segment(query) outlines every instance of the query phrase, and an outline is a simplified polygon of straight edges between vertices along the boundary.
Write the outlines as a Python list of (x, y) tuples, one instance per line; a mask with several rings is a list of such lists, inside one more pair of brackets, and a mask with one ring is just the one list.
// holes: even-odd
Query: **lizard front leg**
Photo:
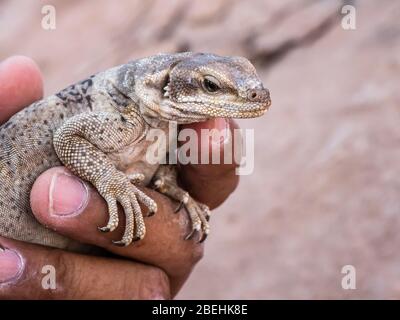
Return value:
[(175, 165), (160, 165), (152, 180), (154, 188), (158, 191), (169, 196), (171, 198), (180, 202), (176, 212), (179, 211), (182, 206), (186, 209), (190, 218), (192, 226), (191, 231), (185, 239), (191, 239), (196, 232), (201, 233), (199, 242), (203, 242), (209, 233), (210, 229), (208, 221), (210, 216), (210, 209), (204, 204), (198, 202), (191, 197), (188, 192), (187, 192), (177, 185), (177, 173)]
[(57, 130), (54, 136), (53, 142), (55, 150), (62, 163), (76, 175), (92, 183), (107, 203), (109, 212), (109, 220), (106, 226), (98, 229), (105, 232), (112, 231), (118, 226), (118, 218), (117, 203), (120, 203), (124, 210), (126, 221), (125, 231), (121, 241), (114, 241), (115, 244), (123, 246), (129, 245), (134, 240), (142, 239), (145, 234), (145, 226), (138, 200), (147, 206), (152, 213), (158, 209), (155, 201), (148, 197), (133, 184), (139, 177), (131, 177), (118, 170), (106, 154), (116, 152), (142, 138), (146, 128), (143, 120), (140, 116), (128, 121), (122, 114), (105, 112), (97, 112), (78, 115), (70, 119)]

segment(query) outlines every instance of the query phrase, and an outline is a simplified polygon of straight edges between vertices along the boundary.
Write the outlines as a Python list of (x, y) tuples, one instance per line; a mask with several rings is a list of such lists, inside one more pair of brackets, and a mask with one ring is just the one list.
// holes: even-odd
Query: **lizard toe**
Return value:
[(107, 197), (106, 200), (108, 208), (109, 214), (109, 219), (107, 225), (103, 227), (98, 227), (98, 229), (102, 232), (110, 232), (114, 231), (117, 227), (119, 223), (118, 213), (117, 202), (115, 198), (113, 197)]
[(116, 241), (112, 240), (112, 242), (115, 246), (124, 247), (129, 245), (131, 243), (128, 243), (122, 240)]
[(149, 210), (149, 216), (150, 216), (157, 212), (157, 204), (153, 199), (148, 196), (143, 192), (137, 188), (135, 186), (134, 188), (134, 193), (137, 199), (146, 206)]
[(210, 227), (208, 222), (210, 214), (209, 208), (205, 205), (197, 202), (193, 199), (189, 197), (189, 198), (185, 206), (191, 221), (192, 225), (192, 229), (190, 233), (186, 236), (185, 241), (193, 238), (194, 234), (199, 233), (199, 238), (198, 243), (201, 243), (205, 241), (210, 231)]

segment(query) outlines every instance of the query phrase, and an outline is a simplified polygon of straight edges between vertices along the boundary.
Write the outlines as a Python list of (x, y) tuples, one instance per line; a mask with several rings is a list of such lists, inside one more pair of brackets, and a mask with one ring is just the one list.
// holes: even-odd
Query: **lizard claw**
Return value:
[(147, 217), (152, 217), (155, 213), (157, 211), (150, 210), (147, 215)]
[(116, 246), (123, 247), (128, 245), (127, 243), (121, 240), (120, 241), (116, 241), (112, 240), (112, 243)]
[(202, 237), (199, 241), (199, 243), (202, 243), (207, 239), (208, 235), (209, 234), (203, 233)]
[(185, 237), (185, 240), (189, 240), (193, 238), (194, 234), (198, 231), (194, 229), (192, 229), (189, 234)]
[(110, 227), (109, 229), (106, 225), (105, 227), (98, 227), (98, 230), (105, 233), (110, 232)]
[(184, 206), (184, 202), (182, 201), (181, 201), (174, 211), (174, 213), (178, 213)]
[(185, 192), (182, 197), (179, 204), (175, 210), (174, 213), (175, 213), (179, 212), (182, 208), (182, 207), (186, 206), (186, 205), (188, 202), (190, 198), (189, 194), (187, 193), (189, 192)]

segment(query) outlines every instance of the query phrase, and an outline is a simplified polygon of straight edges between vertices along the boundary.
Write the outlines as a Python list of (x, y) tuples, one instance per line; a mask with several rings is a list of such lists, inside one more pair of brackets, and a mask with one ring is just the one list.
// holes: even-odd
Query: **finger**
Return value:
[(166, 299), (170, 297), (168, 279), (165, 273), (157, 268), (131, 261), (82, 255), (12, 240), (0, 237), (0, 245), (4, 249), (0, 249), (0, 299)]
[(39, 68), (33, 60), (27, 57), (21, 56), (13, 56), (0, 63), (0, 123), (3, 123), (15, 113), (35, 101), (40, 99), (43, 95), (43, 80)]
[(193, 267), (203, 254), (203, 246), (198, 244), (194, 241), (183, 241), (184, 237), (189, 230), (190, 224), (186, 214), (174, 214), (175, 205), (168, 198), (152, 190), (144, 190), (147, 194), (157, 202), (158, 208), (157, 213), (153, 216), (145, 219), (147, 233), (143, 239), (126, 247), (119, 247), (112, 244), (112, 240), (121, 240), (125, 227), (125, 216), (119, 212), (119, 218), (120, 224), (114, 232), (104, 233), (98, 231), (97, 227), (106, 225), (108, 218), (108, 210), (105, 201), (94, 189), (72, 175), (64, 167), (56, 167), (47, 171), (36, 180), (31, 192), (31, 207), (37, 219), (43, 224), (68, 237), (84, 243), (91, 244), (104, 248), (113, 253), (160, 267), (169, 275), (171, 283), (171, 292), (175, 294), (190, 273)]
[[(195, 129), (199, 143), (198, 149), (199, 153), (198, 159), (201, 159), (201, 152), (204, 152), (204, 148), (208, 148), (208, 164), (194, 164), (180, 165), (180, 171), (179, 175), (180, 181), (185, 189), (196, 199), (201, 202), (207, 204), (210, 208), (214, 208), (221, 204), (235, 189), (239, 181), (239, 177), (235, 171), (237, 165), (233, 158), (233, 152), (228, 153), (228, 159), (232, 160), (231, 163), (224, 163), (225, 153), (232, 149), (234, 142), (234, 137), (233, 130), (239, 128), (236, 122), (232, 119), (226, 119), (219, 118), (215, 119), (183, 126), (181, 127)], [(225, 130), (225, 135), (217, 136), (217, 140), (200, 134), (203, 129), (211, 130), (216, 129), (223, 133)], [(220, 164), (212, 164), (212, 152), (219, 156)]]

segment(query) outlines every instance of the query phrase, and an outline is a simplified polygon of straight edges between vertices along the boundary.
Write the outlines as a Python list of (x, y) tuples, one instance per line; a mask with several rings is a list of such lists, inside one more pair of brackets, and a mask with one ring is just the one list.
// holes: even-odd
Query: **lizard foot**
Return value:
[(196, 233), (200, 233), (199, 243), (203, 242), (207, 237), (210, 231), (209, 221), (210, 215), (210, 210), (207, 206), (196, 201), (185, 191), (178, 186), (167, 178), (159, 176), (154, 180), (154, 185), (155, 189), (162, 193), (167, 195), (171, 198), (180, 202), (180, 203), (174, 212), (178, 212), (183, 206), (185, 208), (188, 214), (191, 221), (191, 230), (189, 234), (185, 237), (185, 241), (186, 240), (192, 239)]
[(204, 204), (195, 201), (193, 198), (189, 197), (188, 202), (183, 204), (183, 205), (188, 213), (192, 223), (192, 229), (190, 233), (186, 236), (185, 240), (189, 240), (189, 239), (193, 238), (194, 234), (201, 231), (201, 237), (200, 235), (199, 244), (205, 241), (210, 231), (209, 221), (210, 215), (210, 209)]
[[(145, 177), (143, 174), (139, 173), (131, 173), (133, 174), (129, 174), (128, 177), (131, 182), (131, 183), (135, 185), (140, 184), (144, 181)], [(151, 210), (150, 209), (146, 217), (150, 217), (154, 215), (155, 213), (155, 211)]]
[(99, 230), (103, 232), (110, 232), (116, 229), (119, 223), (117, 203), (121, 205), (124, 211), (126, 221), (124, 235), (120, 241), (113, 241), (114, 244), (120, 246), (126, 246), (130, 244), (134, 241), (141, 240), (145, 236), (146, 230), (141, 209), (139, 205), (139, 201), (145, 205), (153, 213), (157, 211), (157, 206), (154, 200), (152, 199), (140, 190), (133, 184), (131, 182), (141, 178), (135, 175), (135, 177), (121, 175), (117, 177), (110, 179), (100, 191), (107, 203), (109, 214), (109, 221), (105, 227), (99, 227)]

